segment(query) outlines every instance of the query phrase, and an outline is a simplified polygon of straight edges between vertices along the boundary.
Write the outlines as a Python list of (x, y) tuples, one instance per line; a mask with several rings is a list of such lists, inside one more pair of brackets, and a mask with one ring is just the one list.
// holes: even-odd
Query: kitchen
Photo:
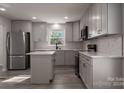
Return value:
[[(0, 88), (19, 89), (28, 88), (33, 89), (37, 88), (42, 89), (46, 88), (59, 89), (103, 89), (119, 89), (123, 88), (123, 80), (120, 79), (123, 78), (123, 54), (124, 50), (123, 48), (124, 44), (123, 35), (123, 24), (124, 20), (123, 15), (124, 4), (110, 3), (97, 3), (91, 4), (82, 3), (76, 4), (78, 3), (69, 4), (0, 4), (0, 46), (0, 56)], [(11, 52), (18, 50), (17, 53), (20, 53), (20, 50), (23, 50), (24, 58), (16, 60), (14, 60), (17, 56), (22, 57), (22, 55), (11, 55), (10, 56)], [(31, 33), (28, 39), (29, 44), (25, 42), (23, 43), (19, 42), (19, 37), (25, 41), (26, 33)], [(9, 46), (10, 52), (9, 56), (8, 54), (6, 46)], [(7, 40), (7, 33), (10, 33), (10, 39)], [(27, 47), (28, 51), (26, 53), (25, 50)], [(21, 61), (24, 64), (19, 65)], [(24, 57), (29, 57), (28, 60)], [(12, 59), (11, 56), (15, 56)], [(24, 33), (25, 35), (20, 36)], [(6, 42), (10, 40), (10, 42)], [(18, 77), (20, 80), (19, 82)]]

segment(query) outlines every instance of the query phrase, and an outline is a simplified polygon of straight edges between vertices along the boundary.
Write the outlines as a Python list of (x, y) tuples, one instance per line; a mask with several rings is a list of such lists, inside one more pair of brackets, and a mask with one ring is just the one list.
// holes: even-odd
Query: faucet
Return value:
[(56, 51), (59, 47), (58, 46), (58, 43), (56, 43)]

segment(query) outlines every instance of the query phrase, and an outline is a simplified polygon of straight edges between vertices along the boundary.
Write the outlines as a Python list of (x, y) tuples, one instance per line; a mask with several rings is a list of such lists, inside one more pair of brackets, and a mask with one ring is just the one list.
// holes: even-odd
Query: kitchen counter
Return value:
[(82, 51), (82, 49), (57, 49), (59, 50), (53, 49), (37, 49), (33, 51), (72, 51), (70, 50), (75, 51)]
[(37, 51), (33, 52), (27, 53), (27, 55), (51, 55), (55, 54), (55, 51)]
[(98, 52), (85, 52), (87, 51), (84, 52), (80, 51), (78, 52), (84, 55), (89, 57), (96, 58), (106, 57), (107, 59), (107, 57), (110, 58), (123, 58), (123, 56), (119, 55), (121, 56), (117, 55), (112, 55), (104, 53)]
[[(80, 52), (79, 61), (79, 73), (81, 78), (88, 89), (118, 89), (122, 88), (123, 82), (118, 81), (120, 80), (115, 80), (117, 78), (124, 78), (122, 77), (122, 73), (123, 67), (122, 69), (123, 61), (123, 56), (113, 55), (103, 53), (99, 52), (81, 52), (80, 50), (79, 54)], [(114, 80), (110, 79), (108, 78), (113, 78)], [(117, 84), (119, 85), (116, 85)]]

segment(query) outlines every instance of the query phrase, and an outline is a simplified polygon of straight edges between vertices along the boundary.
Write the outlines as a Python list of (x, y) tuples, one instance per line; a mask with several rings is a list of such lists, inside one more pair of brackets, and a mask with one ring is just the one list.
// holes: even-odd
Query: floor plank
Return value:
[(4, 78), (0, 78), (0, 89), (85, 89), (85, 86), (81, 81), (75, 74), (74, 72), (74, 68), (72, 67), (66, 67), (62, 66), (60, 67), (56, 67), (55, 70), (55, 77), (53, 81), (49, 84), (48, 84), (32, 85), (30, 82), (30, 78), (25, 80), (21, 82), (2, 82), (4, 81), (11, 78), (16, 77), (18, 77), (20, 75), (25, 75), (23, 76), (30, 75), (30, 70), (24, 70), (12, 71), (8, 71), (0, 74), (2, 76), (0, 77), (4, 77)]

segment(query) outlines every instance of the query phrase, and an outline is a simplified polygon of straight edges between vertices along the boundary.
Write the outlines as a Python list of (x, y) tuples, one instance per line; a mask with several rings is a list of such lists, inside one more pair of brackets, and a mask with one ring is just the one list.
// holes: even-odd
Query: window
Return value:
[(59, 45), (63, 45), (61, 46), (65, 45), (65, 31), (51, 31), (50, 30), (48, 39), (49, 45), (56, 45), (56, 43)]

